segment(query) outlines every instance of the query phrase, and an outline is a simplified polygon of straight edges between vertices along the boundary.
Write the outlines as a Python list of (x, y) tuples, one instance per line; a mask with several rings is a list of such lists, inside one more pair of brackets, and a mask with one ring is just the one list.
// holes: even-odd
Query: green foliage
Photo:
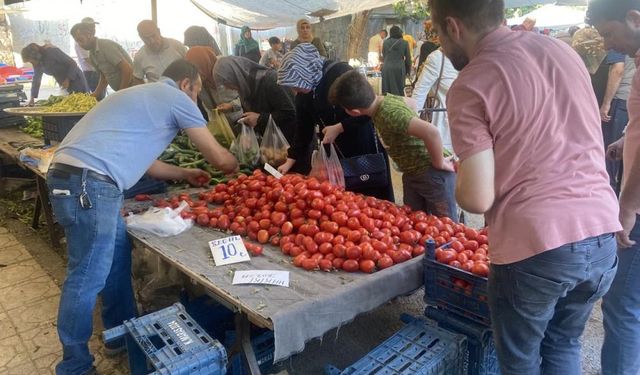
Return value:
[(423, 1), (419, 0), (402, 0), (393, 4), (394, 13), (401, 19), (411, 18), (414, 21), (420, 21), (430, 16), (430, 11), (427, 4), (426, 0)]

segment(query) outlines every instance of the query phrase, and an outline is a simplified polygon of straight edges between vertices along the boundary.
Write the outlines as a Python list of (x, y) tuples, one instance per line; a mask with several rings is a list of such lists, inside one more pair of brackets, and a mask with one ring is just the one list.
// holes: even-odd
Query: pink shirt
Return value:
[[(639, 152), (640, 144), (640, 70), (637, 71), (633, 78), (630, 94), (627, 103), (629, 122), (625, 132), (625, 137), (623, 151), (623, 163), (626, 167), (623, 170), (623, 189), (628, 177), (628, 174), (631, 169), (631, 165), (635, 156)], [(636, 66), (640, 66), (640, 53), (636, 58)]]
[(486, 215), (490, 233), (490, 250), (492, 262), (496, 264), (510, 264), (557, 247), (591, 237), (620, 230), (617, 200), (610, 186), (605, 166), (603, 141), (598, 107), (584, 63), (566, 43), (534, 33), (513, 32), (506, 28), (501, 28), (484, 37), (476, 53), (449, 90), (447, 104), (454, 150), (462, 161), (482, 151), (493, 148), (495, 156), (495, 203)]

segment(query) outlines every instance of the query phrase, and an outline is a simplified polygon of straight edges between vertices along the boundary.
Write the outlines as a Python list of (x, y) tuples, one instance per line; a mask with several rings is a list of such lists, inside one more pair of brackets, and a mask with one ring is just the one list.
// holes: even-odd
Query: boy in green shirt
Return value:
[[(416, 210), (421, 210), (439, 216), (447, 216), (455, 220), (456, 206), (454, 194), (455, 190), (455, 174), (452, 160), (444, 156), (445, 152), (438, 129), (428, 122), (421, 120), (405, 101), (405, 98), (393, 95), (377, 96), (364, 76), (354, 70), (344, 74), (334, 82), (330, 90), (329, 98), (332, 104), (342, 106), (350, 116), (368, 116), (372, 118), (377, 131), (390, 156), (403, 174), (403, 185), (404, 203)], [(325, 130), (325, 144), (342, 131), (340, 124)]]

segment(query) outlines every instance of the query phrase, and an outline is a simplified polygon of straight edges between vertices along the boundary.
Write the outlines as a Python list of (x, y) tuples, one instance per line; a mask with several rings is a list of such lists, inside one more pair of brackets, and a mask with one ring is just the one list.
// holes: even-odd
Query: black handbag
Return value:
[(378, 139), (374, 131), (374, 137), (376, 148), (376, 153), (360, 155), (352, 157), (345, 157), (337, 146), (335, 147), (340, 157), (340, 162), (343, 170), (345, 181), (345, 186), (347, 190), (355, 190), (381, 188), (388, 186), (389, 182), (388, 170), (386, 160), (386, 154), (380, 152), (378, 146)]

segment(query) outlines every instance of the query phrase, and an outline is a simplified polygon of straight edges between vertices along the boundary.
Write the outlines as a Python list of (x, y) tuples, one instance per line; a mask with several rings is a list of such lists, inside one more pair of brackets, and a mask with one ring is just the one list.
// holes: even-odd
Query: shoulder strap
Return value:
[[(437, 77), (434, 93), (435, 91), (435, 99), (437, 102), (437, 94), (441, 85), (441, 83), (445, 62), (445, 56), (443, 52), (442, 51), (442, 56), (440, 69), (438, 79)], [(427, 110), (429, 107), (429, 100), (425, 100), (423, 107), (423, 110)]]

